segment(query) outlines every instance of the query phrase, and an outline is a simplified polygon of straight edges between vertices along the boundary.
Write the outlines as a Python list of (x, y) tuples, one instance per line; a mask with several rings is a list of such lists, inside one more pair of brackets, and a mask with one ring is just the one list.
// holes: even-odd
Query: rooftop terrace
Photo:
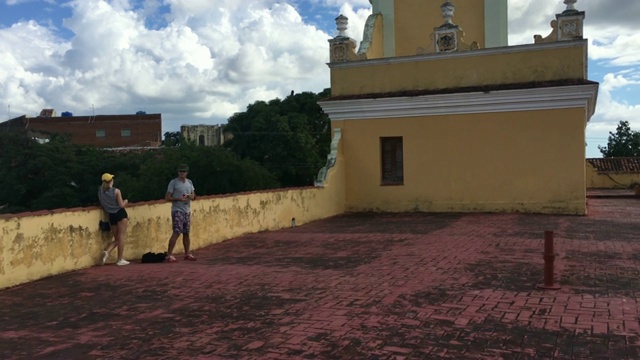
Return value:
[[(523, 214), (347, 214), (284, 230), (251, 234), (198, 250), (198, 262), (95, 267), (40, 280), (0, 291), (0, 359), (180, 358), (221, 359), (415, 359), (422, 358), (483, 359), (573, 358), (640, 359), (640, 201), (636, 198), (589, 198), (589, 216), (554, 216)], [(561, 290), (539, 290), (535, 286), (543, 282), (543, 230), (554, 230), (556, 243), (556, 278)]]

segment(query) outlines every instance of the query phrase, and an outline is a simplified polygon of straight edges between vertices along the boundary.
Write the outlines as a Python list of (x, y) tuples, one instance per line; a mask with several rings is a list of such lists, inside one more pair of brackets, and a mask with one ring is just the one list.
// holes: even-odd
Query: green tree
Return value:
[(72, 144), (67, 136), (52, 135), (48, 143), (41, 144), (30, 138), (23, 132), (2, 132), (0, 138), (0, 213), (16, 213), (26, 211), (96, 205), (100, 175), (105, 172), (116, 174), (116, 186), (122, 190), (124, 197), (134, 202), (164, 199), (168, 182), (175, 176), (178, 164), (184, 162), (190, 165), (192, 170), (189, 176), (195, 183), (198, 195), (211, 195), (277, 188), (281, 186), (275, 176), (255, 162), (248, 159), (241, 159), (227, 149), (220, 147), (205, 147), (187, 143), (177, 147), (161, 147), (151, 150), (106, 150), (88, 146)]
[(179, 130), (175, 132), (165, 132), (164, 135), (164, 139), (162, 143), (162, 146), (171, 147), (176, 146), (180, 146), (181, 143), (184, 143), (184, 138)]
[(262, 165), (275, 175), (284, 187), (312, 185), (319, 170), (325, 164), (330, 142), (330, 123), (328, 117), (318, 105), (318, 101), (329, 96), (329, 88), (321, 93), (304, 92), (289, 96), (283, 100), (275, 99), (268, 102), (258, 101), (248, 106), (246, 111), (234, 114), (229, 120), (224, 129), (225, 133), (233, 135), (231, 139), (225, 142), (225, 146), (241, 157), (253, 160)]
[(610, 132), (609, 133), (608, 143), (606, 147), (598, 146), (598, 147), (604, 158), (617, 157), (635, 157), (640, 156), (640, 132), (631, 130), (628, 121), (620, 121), (616, 129), (616, 133)]

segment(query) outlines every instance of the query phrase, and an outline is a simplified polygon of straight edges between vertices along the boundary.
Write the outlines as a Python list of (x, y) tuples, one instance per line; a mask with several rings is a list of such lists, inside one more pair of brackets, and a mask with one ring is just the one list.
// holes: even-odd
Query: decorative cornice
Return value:
[(538, 44), (530, 44), (510, 46), (475, 50), (471, 52), (456, 52), (446, 53), (426, 54), (411, 56), (374, 59), (369, 60), (353, 61), (342, 63), (332, 63), (326, 64), (332, 69), (337, 69), (361, 67), (379, 65), (396, 64), (420, 61), (433, 61), (445, 59), (483, 56), (507, 54), (518, 52), (538, 51), (542, 49), (555, 49), (585, 46), (588, 44), (586, 39), (579, 40)]
[(323, 101), (319, 103), (324, 111), (333, 120), (352, 120), (447, 115), (499, 112), (528, 111), (583, 107), (587, 113), (587, 122), (594, 113), (598, 90), (598, 84), (579, 85), (484, 92), (426, 95), (410, 97), (401, 97), (347, 100), (335, 100)]

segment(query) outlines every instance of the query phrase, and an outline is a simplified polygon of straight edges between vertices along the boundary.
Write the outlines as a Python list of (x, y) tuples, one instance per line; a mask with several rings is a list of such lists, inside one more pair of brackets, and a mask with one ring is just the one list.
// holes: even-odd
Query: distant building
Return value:
[(135, 146), (146, 147), (160, 146), (162, 138), (162, 121), (161, 114), (147, 114), (141, 111), (135, 114), (119, 115), (108, 115), (74, 116), (69, 112), (63, 112), (62, 116), (57, 117), (54, 109), (43, 109), (38, 117), (29, 117), (25, 115), (0, 123), (0, 129), (26, 129), (30, 137), (41, 139), (47, 139), (52, 133), (62, 133), (71, 135), (71, 140), (74, 144), (93, 145), (100, 147), (131, 147)]
[(184, 138), (199, 145), (206, 146), (215, 146), (224, 144), (225, 136), (223, 132), (224, 126), (222, 125), (181, 125), (181, 133)]

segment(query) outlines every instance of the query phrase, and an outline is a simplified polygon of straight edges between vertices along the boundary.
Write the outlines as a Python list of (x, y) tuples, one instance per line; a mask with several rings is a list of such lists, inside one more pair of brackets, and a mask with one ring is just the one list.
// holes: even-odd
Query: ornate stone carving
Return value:
[(583, 25), (585, 16), (584, 12), (575, 11), (577, 12), (565, 13), (562, 14), (557, 17), (558, 23), (558, 41), (562, 41), (578, 39), (583, 39)]
[(345, 15), (340, 14), (335, 20), (338, 32), (338, 35), (335, 37), (346, 37), (346, 31), (348, 28), (348, 19)]
[(357, 43), (354, 39), (350, 38), (345, 34), (348, 27), (348, 18), (341, 14), (335, 19), (338, 31), (338, 35), (334, 38), (329, 40), (330, 46), (330, 63), (339, 62), (344, 62), (365, 59), (366, 55), (364, 54), (360, 55), (356, 54), (356, 49)]
[(449, 1), (447, 1), (441, 5), (441, 9), (443, 14), (443, 19), (445, 19), (445, 25), (448, 24), (454, 25), (452, 21), (453, 15), (454, 17), (455, 8), (456, 8), (454, 4)]
[(326, 165), (320, 170), (315, 182), (315, 186), (323, 186), (327, 176), (329, 169), (335, 165), (337, 159), (337, 155), (339, 143), (341, 138), (341, 128), (334, 128), (334, 135), (331, 142), (330, 147), (330, 152), (327, 156), (327, 160)]
[(567, 7), (561, 14), (556, 14), (556, 19), (551, 22), (552, 31), (548, 36), (543, 38), (541, 35), (534, 35), (534, 42), (536, 44), (579, 39), (583, 39), (583, 28), (585, 16), (585, 12), (578, 11), (575, 7), (576, 0), (563, 0)]
[(547, 36), (543, 38), (542, 36), (538, 34), (534, 35), (534, 43), (538, 44), (545, 43), (556, 42), (557, 40), (557, 20), (553, 20), (549, 23), (552, 29), (551, 33)]
[(431, 36), (432, 44), (433, 42), (432, 50), (421, 48), (416, 49), (417, 54), (447, 52), (478, 49), (478, 45), (475, 41), (470, 44), (466, 44), (463, 40), (464, 34), (463, 30), (457, 25), (453, 23), (452, 19), (456, 8), (452, 2), (447, 1), (441, 5), (442, 16), (445, 21), (441, 26), (434, 28), (434, 32)]

